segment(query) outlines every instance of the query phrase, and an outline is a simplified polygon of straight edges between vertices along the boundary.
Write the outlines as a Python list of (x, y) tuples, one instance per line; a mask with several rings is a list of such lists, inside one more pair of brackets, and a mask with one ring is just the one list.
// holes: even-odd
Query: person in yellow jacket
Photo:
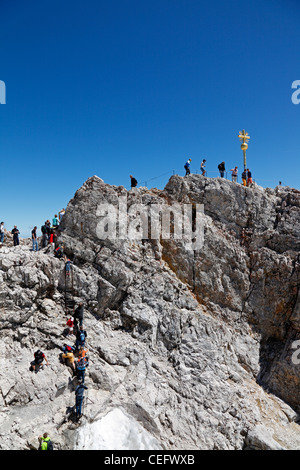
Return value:
[(40, 444), (39, 450), (53, 450), (53, 446), (50, 438), (47, 433), (44, 433), (43, 436), (39, 436), (39, 440)]

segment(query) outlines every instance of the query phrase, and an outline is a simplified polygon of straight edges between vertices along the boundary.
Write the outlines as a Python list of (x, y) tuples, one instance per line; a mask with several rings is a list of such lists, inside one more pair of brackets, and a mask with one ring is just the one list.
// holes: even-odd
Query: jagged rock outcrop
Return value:
[[(211, 179), (196, 175), (185, 177), (173, 176), (164, 190), (141, 188), (129, 192), (123, 187), (109, 186), (96, 176), (87, 180), (69, 203), (59, 229), (59, 238), (72, 262), (74, 300), (85, 304), (84, 326), (88, 333), (90, 365), (87, 371), (88, 401), (80, 425), (68, 420), (66, 409), (74, 404), (74, 379), (70, 370), (59, 362), (61, 347), (66, 341), (62, 334), (66, 323), (64, 262), (55, 258), (50, 247), (33, 254), (27, 244), (19, 247), (2, 247), (0, 251), (0, 408), (0, 449), (24, 449), (37, 447), (37, 435), (49, 432), (57, 447), (63, 449), (78, 448), (78, 426), (95, 422), (111, 410), (120, 409), (143, 426), (163, 449), (300, 449), (300, 429), (298, 425), (300, 367), (297, 360), (297, 341), (300, 337), (300, 258), (300, 191), (280, 186), (275, 189), (247, 188), (220, 178)], [(196, 250), (189, 249), (183, 240), (161, 238), (156, 241), (146, 237), (138, 239), (99, 238), (100, 204), (111, 204), (111, 213), (126, 196), (128, 209), (139, 203), (148, 208), (156, 204), (168, 206), (189, 204), (194, 208), (203, 203), (204, 246)], [(29, 371), (29, 364), (37, 347), (45, 352), (50, 365), (36, 375)], [(131, 222), (137, 215), (129, 210)]]

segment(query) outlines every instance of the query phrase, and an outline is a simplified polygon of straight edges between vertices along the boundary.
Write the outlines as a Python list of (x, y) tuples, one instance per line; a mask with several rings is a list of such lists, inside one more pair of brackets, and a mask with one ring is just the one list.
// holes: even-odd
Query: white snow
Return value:
[(75, 450), (157, 450), (162, 449), (157, 439), (146, 430), (133, 418), (125, 414), (121, 409), (115, 408), (102, 418), (92, 423), (88, 423), (80, 427), (78, 430), (77, 440)]

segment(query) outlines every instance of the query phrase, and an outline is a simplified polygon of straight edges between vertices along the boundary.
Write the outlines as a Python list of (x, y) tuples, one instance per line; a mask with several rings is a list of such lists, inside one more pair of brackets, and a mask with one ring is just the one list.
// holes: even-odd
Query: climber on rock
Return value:
[(85, 342), (87, 337), (87, 333), (86, 332), (83, 328), (83, 325), (80, 325), (79, 329), (77, 332), (76, 336), (76, 340), (75, 347), (76, 351), (78, 351), (80, 347), (84, 347), (85, 346)]
[(88, 349), (85, 349), (84, 346), (80, 346), (82, 347), (79, 347), (78, 355), (78, 359), (84, 358), (88, 359), (87, 352), (88, 354)]
[(48, 434), (49, 433), (44, 433), (43, 436), (39, 436), (39, 450), (53, 450), (53, 445), (51, 440)]
[(66, 329), (65, 336), (68, 336), (73, 334), (74, 332), (74, 322), (73, 318), (69, 318), (66, 323), (66, 327), (67, 327)]
[(74, 354), (72, 350), (71, 350), (64, 352), (61, 356), (62, 362), (68, 366), (72, 369), (75, 374), (76, 372), (75, 359)]
[(46, 364), (48, 367), (49, 363), (45, 355), (41, 350), (37, 350), (34, 354), (34, 361), (31, 362), (31, 367), (29, 368), (37, 373), (40, 369), (41, 368), (43, 368), (43, 362), (45, 358)]
[(63, 245), (56, 247), (56, 248), (54, 252), (54, 256), (58, 258), (59, 259), (61, 259), (63, 257), (63, 253), (64, 245)]
[(76, 412), (76, 417), (78, 421), (81, 418), (82, 414), (82, 404), (84, 397), (84, 391), (88, 389), (89, 388), (85, 386), (83, 382), (80, 382), (78, 386), (76, 387), (75, 392), (76, 400), (75, 404)]
[(79, 358), (76, 365), (77, 375), (78, 380), (84, 384), (85, 379), (85, 375), (86, 367), (88, 367), (89, 363), (88, 358), (85, 356)]
[(65, 263), (65, 272), (67, 277), (69, 277), (71, 269), (71, 265), (72, 261), (68, 258), (67, 257), (67, 256), (64, 257)]
[(76, 331), (78, 328), (78, 322), (79, 320), (79, 325), (80, 327), (83, 323), (84, 311), (84, 305), (81, 301), (75, 310), (74, 315), (74, 327)]

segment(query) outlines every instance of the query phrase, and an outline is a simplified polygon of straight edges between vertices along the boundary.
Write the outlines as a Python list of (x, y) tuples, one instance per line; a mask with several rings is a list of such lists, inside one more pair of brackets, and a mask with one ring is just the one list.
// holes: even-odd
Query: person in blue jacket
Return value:
[(185, 176), (189, 175), (190, 173), (190, 166), (192, 159), (190, 159), (192, 158), (188, 159), (184, 166), (185, 170), (186, 170), (186, 174)]

